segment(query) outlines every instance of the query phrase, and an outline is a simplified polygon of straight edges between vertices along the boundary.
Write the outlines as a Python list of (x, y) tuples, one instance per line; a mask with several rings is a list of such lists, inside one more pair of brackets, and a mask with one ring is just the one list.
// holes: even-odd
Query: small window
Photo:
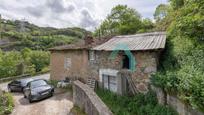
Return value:
[(95, 60), (95, 52), (91, 50), (89, 52), (89, 60), (91, 61)]
[(64, 66), (66, 70), (67, 69), (71, 67), (71, 58), (65, 58)]

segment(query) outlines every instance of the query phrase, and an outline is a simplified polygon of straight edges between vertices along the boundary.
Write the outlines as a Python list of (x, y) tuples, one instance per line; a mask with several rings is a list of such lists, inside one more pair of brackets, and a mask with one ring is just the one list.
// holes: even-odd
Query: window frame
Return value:
[(89, 58), (89, 61), (94, 61), (96, 57), (95, 56), (95, 51), (93, 50), (89, 50), (88, 54)]
[(64, 62), (64, 67), (65, 69), (69, 69), (70, 68), (72, 63), (71, 58), (67, 57), (65, 57)]

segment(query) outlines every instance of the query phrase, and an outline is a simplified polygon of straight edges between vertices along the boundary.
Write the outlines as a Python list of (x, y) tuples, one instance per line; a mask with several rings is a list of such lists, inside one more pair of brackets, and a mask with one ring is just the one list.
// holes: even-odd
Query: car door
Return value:
[(10, 86), (11, 89), (15, 91), (21, 91), (22, 90), (21, 87), (21, 82), (19, 81), (13, 81)]
[(31, 91), (30, 87), (30, 83), (28, 83), (28, 84), (24, 89), (24, 95), (27, 97), (29, 97)]

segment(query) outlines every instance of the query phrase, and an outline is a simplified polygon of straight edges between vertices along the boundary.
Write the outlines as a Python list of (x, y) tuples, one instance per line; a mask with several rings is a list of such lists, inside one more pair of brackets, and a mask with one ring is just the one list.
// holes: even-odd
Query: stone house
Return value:
[(105, 39), (92, 39), (91, 37), (87, 37), (84, 44), (77, 44), (57, 47), (50, 49), (51, 53), (51, 79), (57, 80), (61, 80), (67, 77), (71, 79), (79, 79), (86, 82), (87, 78), (93, 78), (97, 80), (99, 84), (99, 86), (110, 90), (119, 94), (124, 94), (128, 92), (136, 93), (139, 92), (147, 93), (150, 80), (149, 79), (151, 75), (157, 71), (157, 66), (159, 62), (159, 58), (161, 51), (165, 48), (166, 38), (166, 34), (163, 32), (154, 32), (152, 33), (146, 33), (133, 35), (129, 35), (117, 36)]

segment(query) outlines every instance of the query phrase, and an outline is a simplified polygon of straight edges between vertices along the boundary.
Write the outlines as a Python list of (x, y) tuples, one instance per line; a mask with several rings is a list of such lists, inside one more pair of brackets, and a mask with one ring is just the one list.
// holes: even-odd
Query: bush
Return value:
[(31, 50), (27, 48), (25, 48), (20, 52), (16, 51), (4, 52), (0, 50), (0, 78), (10, 77), (19, 75), (24, 74), (29, 74), (33, 75), (36, 73), (43, 72), (41, 73), (49, 71), (50, 55), (50, 53), (45, 51), (37, 51)]
[(35, 68), (36, 72), (40, 72), (41, 70), (49, 65), (50, 59), (49, 60), (50, 55), (49, 52), (39, 51), (32, 51), (29, 56), (30, 56), (30, 60), (31, 64), (33, 64)]
[(22, 62), (22, 58), (20, 53), (15, 51), (9, 52), (2, 52), (0, 49), (0, 78), (7, 77), (9, 77), (17, 75), (18, 71), (18, 70), (17, 66)]
[(86, 115), (86, 113), (77, 106), (75, 106), (71, 109), (70, 113), (74, 115)]
[(14, 101), (12, 95), (9, 93), (3, 93), (3, 95), (0, 95), (0, 115), (6, 115), (11, 113), (13, 109), (14, 105)]
[(99, 96), (102, 99), (115, 115), (177, 115), (177, 113), (173, 110), (171, 108), (159, 105), (157, 101), (156, 95), (155, 93), (151, 91), (146, 94), (138, 94), (133, 97), (123, 96), (119, 96), (111, 92), (106, 90), (98, 89), (96, 92)]
[(204, 34), (203, 29), (204, 31), (204, 17), (203, 13), (204, 9), (204, 0), (197, 0), (196, 2), (193, 0), (179, 0), (179, 2), (176, 0), (170, 0), (170, 6), (174, 9), (169, 13), (174, 15), (168, 29), (167, 46), (162, 57), (161, 63), (159, 71), (156, 75), (152, 77), (152, 83), (157, 86), (159, 86), (164, 89), (168, 92), (174, 92), (181, 99), (192, 106), (194, 108), (204, 111), (204, 87), (203, 83), (204, 79), (204, 40), (203, 38)]

